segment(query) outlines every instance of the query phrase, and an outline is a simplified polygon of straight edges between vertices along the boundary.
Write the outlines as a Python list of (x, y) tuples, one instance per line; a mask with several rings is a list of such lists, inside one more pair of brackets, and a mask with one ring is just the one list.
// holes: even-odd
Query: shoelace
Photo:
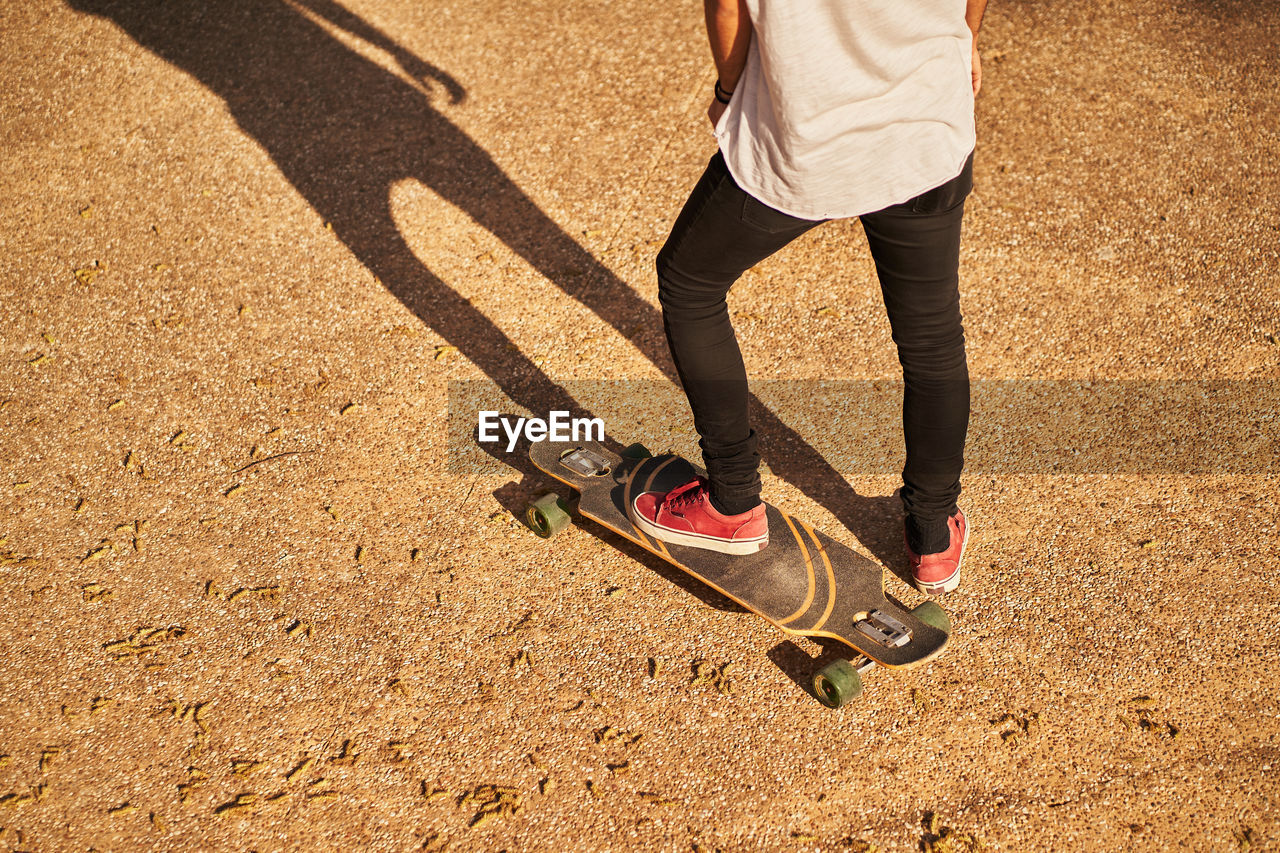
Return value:
[(673, 509), (682, 508), (698, 502), (701, 498), (701, 494), (703, 490), (702, 484), (694, 484), (686, 488), (675, 494), (669, 495), (666, 500), (669, 507)]

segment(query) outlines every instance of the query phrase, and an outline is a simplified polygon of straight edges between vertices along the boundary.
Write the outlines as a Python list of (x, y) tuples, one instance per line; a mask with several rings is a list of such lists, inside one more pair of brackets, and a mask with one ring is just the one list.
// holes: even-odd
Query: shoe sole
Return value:
[(920, 591), (928, 595), (940, 595), (954, 591), (958, 587), (960, 580), (960, 571), (963, 564), (963, 558), (969, 540), (972, 534), (972, 524), (970, 518), (966, 514), (966, 534), (957, 563), (956, 570), (946, 578), (940, 581), (926, 582), (916, 580), (915, 584)]
[(764, 549), (768, 543), (768, 535), (748, 540), (737, 540), (729, 541), (712, 537), (678, 531), (659, 526), (649, 521), (638, 512), (632, 504), (632, 521), (642, 531), (655, 539), (670, 544), (677, 544), (730, 555), (749, 555)]

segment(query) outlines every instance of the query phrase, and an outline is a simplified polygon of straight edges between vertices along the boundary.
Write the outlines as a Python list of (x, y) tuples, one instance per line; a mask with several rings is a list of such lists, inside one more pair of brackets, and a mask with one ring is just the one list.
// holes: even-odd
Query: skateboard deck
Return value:
[[(683, 458), (669, 453), (641, 458), (647, 452), (635, 444), (621, 455), (594, 441), (570, 442), (543, 441), (531, 444), (530, 459), (537, 468), (580, 493), (578, 512), (669, 562), (789, 634), (841, 641), (855, 654), (886, 667), (908, 667), (927, 661), (942, 651), (949, 637), (949, 625), (940, 608), (930, 603), (911, 611), (896, 605), (885, 596), (881, 566), (773, 506), (766, 504), (770, 541), (766, 549), (752, 554), (736, 556), (659, 541), (641, 531), (631, 520), (633, 498), (646, 491), (665, 492), (705, 473)], [(535, 503), (531, 506), (530, 523), (536, 523)]]

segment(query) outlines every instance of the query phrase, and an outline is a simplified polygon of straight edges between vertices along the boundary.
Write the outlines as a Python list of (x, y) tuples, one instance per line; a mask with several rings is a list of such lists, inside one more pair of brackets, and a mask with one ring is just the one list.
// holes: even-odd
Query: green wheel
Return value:
[(861, 675), (850, 661), (842, 659), (829, 664), (816, 672), (813, 678), (813, 685), (816, 696), (827, 707), (838, 708), (860, 696), (863, 691)]
[(925, 601), (911, 611), (917, 618), (931, 626), (949, 634), (951, 630), (951, 621), (946, 612), (934, 601)]
[(641, 443), (634, 443), (621, 450), (621, 456), (630, 459), (644, 459), (652, 457), (652, 453)]
[(528, 505), (526, 512), (526, 521), (535, 534), (545, 539), (551, 538), (570, 523), (571, 517), (564, 501), (556, 493), (548, 493)]

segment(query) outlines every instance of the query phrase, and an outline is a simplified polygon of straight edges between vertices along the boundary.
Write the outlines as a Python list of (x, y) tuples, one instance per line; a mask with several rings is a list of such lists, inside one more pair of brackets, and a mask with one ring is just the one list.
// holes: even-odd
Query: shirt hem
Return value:
[(734, 159), (726, 148), (724, 138), (717, 134), (718, 146), (728, 170), (738, 186), (758, 201), (784, 214), (809, 221), (826, 221), (834, 219), (850, 219), (873, 213), (910, 200), (943, 184), (954, 179), (962, 172), (969, 157), (976, 149), (976, 141), (961, 154), (958, 163), (951, 172), (950, 176), (939, 181), (933, 181), (899, 198), (884, 203), (865, 208), (859, 208), (855, 213), (829, 213), (815, 216), (812, 210), (803, 212), (785, 205), (779, 205), (768, 199), (762, 197), (762, 193), (751, 188), (752, 181), (744, 181), (738, 173)]

